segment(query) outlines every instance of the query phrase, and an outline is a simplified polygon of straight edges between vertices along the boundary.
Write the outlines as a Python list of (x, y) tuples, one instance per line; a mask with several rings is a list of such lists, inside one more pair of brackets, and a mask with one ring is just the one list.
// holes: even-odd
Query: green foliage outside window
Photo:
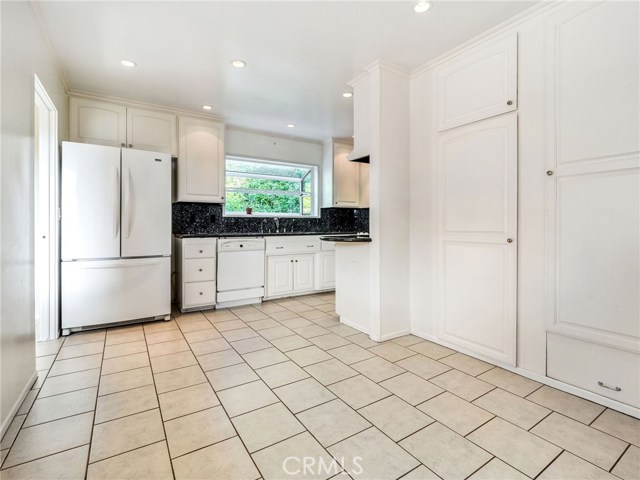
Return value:
[(313, 211), (313, 174), (312, 167), (285, 165), (263, 161), (243, 160), (231, 158), (226, 158), (226, 197), (225, 212), (229, 214), (243, 214), (247, 208), (252, 208), (254, 214), (311, 215)]

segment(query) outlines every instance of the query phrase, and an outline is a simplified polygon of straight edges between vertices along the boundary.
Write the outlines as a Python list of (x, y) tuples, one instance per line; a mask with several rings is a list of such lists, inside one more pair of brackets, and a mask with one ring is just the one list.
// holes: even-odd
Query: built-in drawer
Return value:
[(321, 248), (321, 242), (318, 236), (302, 236), (298, 237), (268, 237), (266, 240), (266, 255), (278, 255), (299, 254), (320, 252)]
[(189, 308), (194, 306), (215, 304), (216, 290), (216, 281), (204, 281), (202, 282), (194, 282), (184, 283), (184, 295), (183, 308)]
[(216, 257), (216, 247), (215, 242), (209, 243), (187, 244), (184, 247), (184, 258), (199, 258)]
[(216, 279), (216, 258), (192, 258), (190, 259), (185, 259), (183, 263), (183, 275), (182, 282), (188, 282), (213, 281)]
[(640, 407), (640, 388), (638, 379), (640, 378), (640, 354), (591, 342), (548, 332), (547, 337), (547, 376), (638, 408)]

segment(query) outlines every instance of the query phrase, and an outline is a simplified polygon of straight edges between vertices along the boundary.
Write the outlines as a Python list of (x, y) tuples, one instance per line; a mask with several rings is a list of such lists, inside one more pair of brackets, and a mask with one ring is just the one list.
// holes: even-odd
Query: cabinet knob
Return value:
[(199, 253), (203, 253), (203, 250), (199, 250)]
[(551, 176), (555, 173), (551, 170), (547, 170), (549, 171), (546, 171), (546, 175), (549, 176)]
[(512, 243), (513, 241), (513, 239), (511, 238), (507, 238), (507, 243)]
[(203, 292), (198, 292), (200, 293), (198, 294), (202, 296), (203, 294)]
[(129, 144), (128, 146), (129, 148), (133, 148), (133, 144)]
[(121, 143), (121, 147), (126, 147), (126, 144), (125, 143)]
[(298, 260), (295, 260), (296, 263), (298, 263)]
[(513, 101), (512, 100), (508, 100), (507, 102), (507, 106), (508, 104), (509, 106), (513, 104)]
[(295, 262), (293, 261), (295, 260), (290, 260), (291, 263)]
[(204, 270), (201, 268), (200, 267), (199, 272), (202, 272)]

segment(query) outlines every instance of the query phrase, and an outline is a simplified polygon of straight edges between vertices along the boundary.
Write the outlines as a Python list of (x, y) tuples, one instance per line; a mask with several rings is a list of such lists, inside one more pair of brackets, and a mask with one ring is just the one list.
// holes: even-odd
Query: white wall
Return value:
[(34, 126), (34, 73), (40, 79), (59, 111), (59, 139), (65, 139), (67, 135), (67, 105), (64, 85), (57, 70), (52, 53), (44, 39), (31, 6), (26, 2), (0, 2), (1, 30), (1, 126), (1, 141), (2, 161), (0, 173), (1, 212), (0, 339), (0, 424), (3, 430), (12, 415), (23, 392), (31, 387), (29, 383), (35, 373), (35, 330), (34, 313), (33, 244)]

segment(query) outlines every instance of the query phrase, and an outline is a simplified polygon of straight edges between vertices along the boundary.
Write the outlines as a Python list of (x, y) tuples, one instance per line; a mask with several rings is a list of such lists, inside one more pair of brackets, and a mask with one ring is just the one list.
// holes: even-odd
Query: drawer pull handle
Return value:
[(313, 245), (307, 245), (307, 248), (312, 248), (315, 246)]
[(200, 293), (198, 294), (202, 296), (203, 294), (203, 292), (198, 292)]
[(201, 268), (197, 271), (201, 272), (204, 270)]
[(278, 249), (282, 249), (285, 247), (281, 246), (277, 246), (274, 248)]
[(601, 387), (612, 390), (617, 392), (621, 392), (619, 391), (623, 390), (619, 387), (612, 387), (605, 384), (601, 381), (598, 381), (598, 385)]
[(203, 253), (203, 250), (199, 250), (199, 253)]

